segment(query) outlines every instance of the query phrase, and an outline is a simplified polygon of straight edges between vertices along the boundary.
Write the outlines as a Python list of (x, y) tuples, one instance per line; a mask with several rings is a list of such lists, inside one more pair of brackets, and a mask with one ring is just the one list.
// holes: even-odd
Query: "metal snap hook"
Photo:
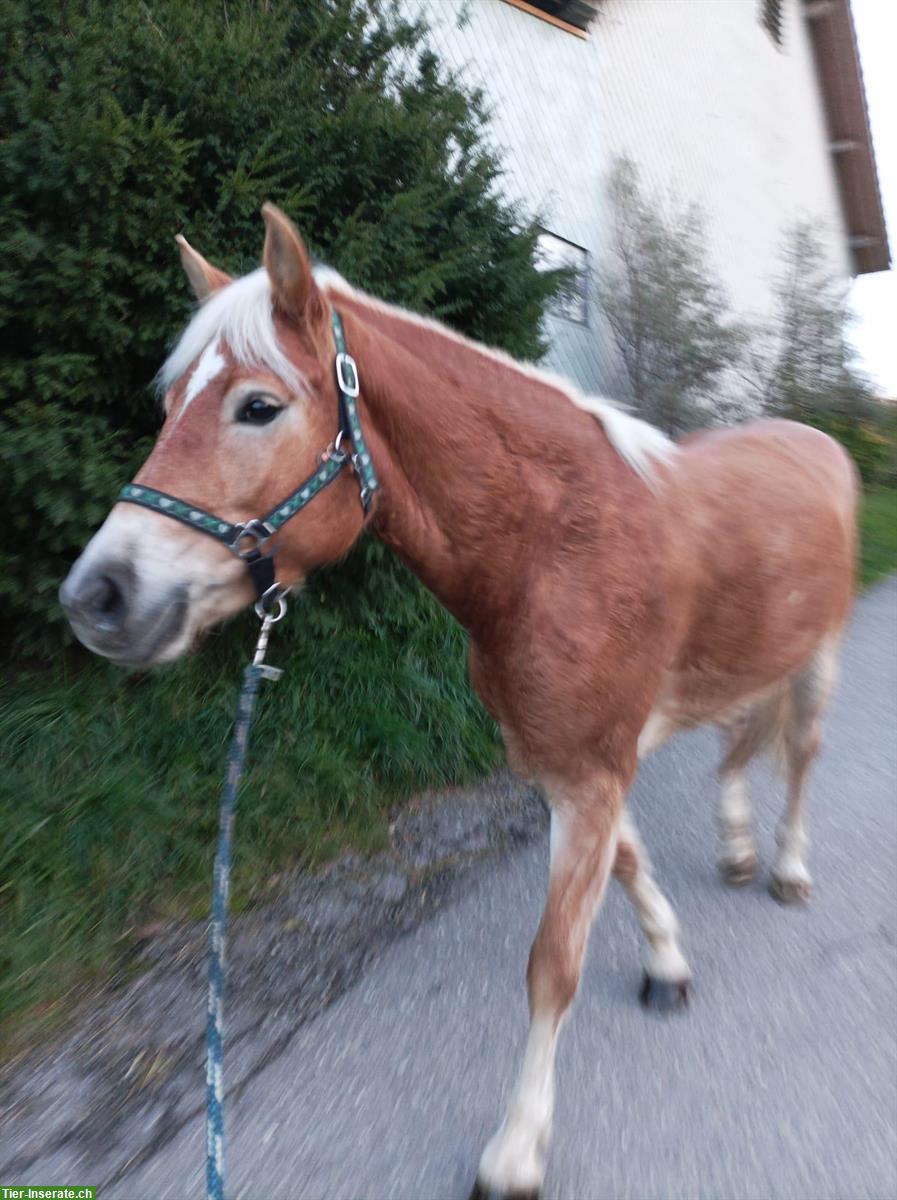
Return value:
[(267, 589), (254, 605), (254, 610), (259, 619), (269, 624), (274, 624), (283, 618), (287, 610), (286, 597), (288, 589), (275, 582), (271, 587)]

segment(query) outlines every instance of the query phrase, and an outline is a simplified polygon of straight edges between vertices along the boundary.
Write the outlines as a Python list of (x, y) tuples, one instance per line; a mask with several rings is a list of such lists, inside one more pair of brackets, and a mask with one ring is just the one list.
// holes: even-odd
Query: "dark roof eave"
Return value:
[(887, 270), (890, 266), (890, 250), (880, 191), (861, 67), (849, 0), (803, 0), (804, 14), (807, 20), (825, 109), (834, 164), (856, 274)]

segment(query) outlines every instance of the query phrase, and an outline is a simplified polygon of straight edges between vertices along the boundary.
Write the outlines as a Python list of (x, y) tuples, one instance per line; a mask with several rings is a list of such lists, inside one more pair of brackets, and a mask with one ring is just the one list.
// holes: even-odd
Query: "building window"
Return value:
[(589, 23), (596, 15), (600, 0), (504, 0), (509, 4), (581, 37), (586, 36)]
[(542, 231), (538, 238), (537, 266), (545, 271), (567, 268), (573, 272), (569, 281), (550, 303), (549, 312), (553, 315), (584, 325), (588, 322), (588, 280), (589, 276), (588, 253), (585, 249), (548, 231)]
[(784, 17), (782, 0), (760, 0), (761, 14), (761, 22), (778, 48), (782, 48), (783, 40), (783, 23)]

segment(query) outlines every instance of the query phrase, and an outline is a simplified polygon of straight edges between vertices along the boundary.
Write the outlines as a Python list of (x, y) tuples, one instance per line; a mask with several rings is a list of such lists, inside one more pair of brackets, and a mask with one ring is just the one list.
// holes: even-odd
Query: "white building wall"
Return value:
[(671, 188), (684, 200), (696, 200), (707, 213), (712, 257), (739, 311), (766, 311), (784, 226), (803, 215), (817, 223), (833, 271), (848, 277), (852, 268), (810, 41), (799, 0), (783, 0), (783, 44), (779, 49), (760, 22), (761, 0), (605, 0), (591, 34), (601, 50), (599, 69), (604, 152), (609, 160), (622, 153), (635, 159), (654, 188)]
[[(554, 233), (587, 249), (596, 264), (606, 255), (607, 226), (604, 181), (615, 156), (625, 153), (637, 163), (649, 188), (674, 191), (682, 201), (698, 201), (707, 214), (710, 256), (739, 314), (752, 317), (767, 311), (784, 227), (802, 215), (815, 220), (834, 271), (848, 277), (851, 265), (810, 43), (799, 0), (783, 0), (784, 40), (778, 48), (760, 21), (761, 0), (604, 0), (586, 41), (499, 0), (407, 0), (409, 6), (426, 11), (438, 54), (485, 94), (492, 116), (492, 136), (506, 168), (505, 189)], [(587, 391), (622, 392), (621, 374), (594, 302), (585, 327), (552, 317), (546, 330), (552, 345), (546, 364), (573, 377)]]
[[(445, 63), (460, 72), (468, 83), (483, 91), (491, 117), (491, 136), (505, 168), (504, 191), (556, 235), (593, 253), (601, 238), (602, 219), (600, 199), (605, 160), (601, 139), (600, 39), (582, 40), (499, 0), (408, 0), (408, 6), (426, 12), (435, 48)], [(600, 355), (601, 333), (595, 305), (590, 303), (586, 325), (549, 317), (547, 332), (550, 348), (545, 364), (572, 377), (587, 391), (600, 391), (605, 374)]]

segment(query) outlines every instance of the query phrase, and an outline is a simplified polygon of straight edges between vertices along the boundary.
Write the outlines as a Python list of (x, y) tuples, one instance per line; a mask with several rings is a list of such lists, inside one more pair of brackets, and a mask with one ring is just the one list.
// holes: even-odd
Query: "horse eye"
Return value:
[(266, 424), (273, 420), (281, 411), (280, 406), (271, 404), (261, 397), (255, 396), (248, 399), (239, 410), (236, 418), (237, 422), (259, 425)]

